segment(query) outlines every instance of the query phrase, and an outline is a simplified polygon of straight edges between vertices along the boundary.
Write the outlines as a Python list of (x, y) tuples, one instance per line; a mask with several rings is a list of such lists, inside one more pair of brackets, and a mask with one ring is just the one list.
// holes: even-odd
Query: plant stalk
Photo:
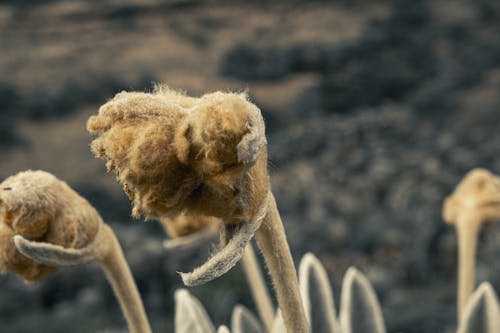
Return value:
[(466, 305), (474, 289), (475, 281), (475, 260), (478, 234), (480, 225), (479, 221), (471, 214), (464, 214), (459, 217), (456, 226), (458, 241), (458, 254), (459, 258), (458, 273), (458, 301), (457, 312), (459, 323)]
[(105, 233), (103, 241), (106, 247), (105, 251), (98, 259), (115, 294), (118, 299), (119, 303), (127, 321), (130, 333), (152, 333), (140, 295), (118, 240), (110, 227), (105, 224), (103, 232)]
[(253, 298), (262, 321), (265, 327), (267, 332), (271, 332), (274, 318), (274, 308), (263, 276), (259, 266), (255, 252), (251, 243), (249, 243), (246, 248), (242, 260), (242, 264), (246, 277), (251, 289)]
[(276, 291), (279, 306), (282, 312), (284, 323), (286, 328), (289, 333), (308, 333), (310, 330), (306, 318), (299, 289), (297, 275), (287, 240), (284, 228), (277, 207), (273, 194), (271, 194), (268, 210), (260, 228), (257, 231), (255, 235), (257, 243), (263, 254), (271, 275)]

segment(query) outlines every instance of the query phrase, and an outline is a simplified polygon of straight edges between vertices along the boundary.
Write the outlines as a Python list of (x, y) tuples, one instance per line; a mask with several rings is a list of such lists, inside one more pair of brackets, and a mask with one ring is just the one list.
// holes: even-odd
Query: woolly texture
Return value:
[(197, 268), (191, 273), (180, 273), (180, 274), (185, 285), (192, 286), (203, 284), (216, 278), (224, 274), (232, 268), (240, 260), (243, 255), (245, 248), (252, 238), (256, 231), (260, 226), (263, 219), (266, 214), (270, 198), (268, 196), (261, 205), (258, 211), (249, 222), (243, 224), (240, 228), (224, 247), (206, 262), (201, 266)]
[[(218, 92), (205, 95), (200, 98), (189, 97), (164, 87), (159, 87), (152, 93), (122, 92), (100, 108), (98, 115), (90, 118), (87, 124), (88, 131), (98, 137), (90, 144), (96, 157), (107, 159), (108, 169), (116, 172), (118, 181), (122, 183), (134, 206), (133, 216), (144, 214), (151, 219), (165, 215), (174, 215), (186, 210), (192, 214), (221, 217), (227, 223), (238, 223), (249, 220), (268, 191), (268, 177), (258, 177), (258, 173), (267, 175), (264, 128), (259, 109), (247, 100), (246, 95)], [(256, 167), (246, 172), (254, 163)]]
[(284, 323), (288, 332), (301, 333), (310, 332), (302, 302), (295, 268), (286, 237), (282, 221), (278, 211), (274, 196), (271, 195), (268, 210), (260, 228), (255, 235), (258, 244), (263, 254), (276, 290), (276, 294), (283, 318)]
[(13, 239), (13, 235), (19, 235), (27, 239), (50, 243), (65, 248), (80, 249), (92, 242), (102, 221), (99, 215), (91, 205), (74, 191), (64, 182), (44, 171), (26, 171), (10, 177), (0, 184), (0, 207), (2, 212), (0, 216), (0, 270), (11, 271), (20, 275), (27, 281), (33, 282), (42, 280), (46, 276), (55, 271), (55, 268), (38, 263), (21, 255), (15, 246)]
[(219, 219), (213, 217), (201, 216), (196, 216), (186, 215), (182, 214), (175, 217), (164, 217), (160, 218), (160, 221), (168, 235), (173, 238), (181, 237), (191, 235), (205, 228), (210, 225), (215, 225), (216, 227), (219, 223)]
[[(191, 285), (206, 282), (226, 272), (241, 258), (245, 247), (260, 224), (261, 218), (255, 218), (270, 192), (269, 178), (267, 171), (267, 152), (264, 122), (259, 109), (248, 101), (246, 94), (215, 92), (198, 98), (191, 98), (161, 86), (152, 93), (120, 93), (100, 108), (98, 115), (90, 118), (87, 125), (89, 132), (97, 136), (91, 146), (96, 156), (107, 159), (108, 170), (114, 170), (133, 203), (133, 216), (142, 214), (152, 218), (185, 212), (194, 215), (214, 216), (222, 219), (225, 225), (222, 244), (228, 245), (192, 274), (183, 276), (184, 282)], [(258, 242), (263, 252), (277, 289), (278, 298), (288, 330), (296, 333), (309, 332), (299, 293), (295, 269), (282, 224), (273, 198), (264, 221)]]

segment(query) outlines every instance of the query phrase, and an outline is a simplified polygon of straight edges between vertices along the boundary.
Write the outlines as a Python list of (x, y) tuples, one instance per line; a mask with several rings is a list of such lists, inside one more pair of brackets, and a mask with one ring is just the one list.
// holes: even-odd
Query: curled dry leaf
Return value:
[(184, 284), (188, 286), (192, 286), (202, 284), (212, 280), (215, 278), (224, 274), (232, 268), (242, 257), (246, 247), (259, 227), (267, 211), (269, 198), (266, 198), (257, 212), (250, 221), (242, 224), (239, 229), (224, 247), (201, 266), (197, 268), (191, 273), (180, 273)]

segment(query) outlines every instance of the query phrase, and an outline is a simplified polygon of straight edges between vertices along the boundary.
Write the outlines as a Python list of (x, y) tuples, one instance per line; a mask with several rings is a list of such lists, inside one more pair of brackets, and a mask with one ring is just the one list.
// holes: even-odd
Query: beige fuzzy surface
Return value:
[(500, 218), (500, 177), (485, 169), (475, 168), (466, 174), (457, 186), (453, 194), (446, 198), (443, 207), (443, 219), (450, 224), (456, 223), (457, 216), (466, 211), (473, 210), (475, 215), (482, 221), (489, 222)]
[(168, 215), (176, 215), (184, 211), (193, 214), (219, 217), (231, 224), (249, 220), (266, 194), (268, 186), (264, 125), (258, 108), (243, 94), (217, 92), (204, 95), (199, 98), (189, 97), (165, 87), (159, 87), (153, 93), (121, 92), (99, 109), (99, 113), (88, 120), (87, 130), (97, 136), (92, 143), (92, 150), (96, 156), (107, 160), (108, 169), (116, 172), (117, 177), (133, 204), (133, 216), (143, 215), (152, 218)]
[(82, 248), (93, 240), (102, 221), (99, 215), (91, 205), (74, 191), (64, 182), (44, 171), (24, 171), (8, 178), (0, 184), (0, 236), (2, 240), (0, 244), (0, 269), (6, 271), (12, 271), (22, 276), (26, 281), (39, 281), (55, 270), (54, 268), (39, 264), (21, 255), (15, 247), (12, 239), (14, 235), (20, 235), (27, 239), (50, 243), (68, 248)]

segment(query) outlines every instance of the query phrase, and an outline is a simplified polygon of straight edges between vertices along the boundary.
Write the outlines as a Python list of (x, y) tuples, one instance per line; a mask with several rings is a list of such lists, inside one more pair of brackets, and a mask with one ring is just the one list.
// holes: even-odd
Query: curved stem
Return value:
[(271, 332), (274, 318), (274, 308), (269, 295), (264, 278), (259, 267), (257, 259), (251, 243), (249, 243), (246, 248), (242, 260), (242, 264), (246, 277), (251, 289), (253, 298), (262, 321), (265, 327), (267, 332)]
[(142, 301), (136, 285), (117, 238), (112, 230), (109, 226), (105, 225), (103, 232), (105, 233), (103, 242), (107, 245), (103, 253), (101, 253), (98, 259), (119, 302), (128, 324), (131, 333), (151, 333), (151, 329), (148, 321)]
[(310, 331), (309, 327), (307, 323), (298, 285), (297, 275), (287, 240), (285, 232), (274, 198), (271, 194), (268, 210), (261, 226), (256, 233), (255, 237), (260, 248), (263, 254), (271, 275), (276, 291), (278, 302), (283, 316), (284, 322), (288, 332), (299, 333), (305, 333)]
[(456, 228), (458, 239), (458, 252), (459, 257), (458, 274), (458, 319), (460, 322), (465, 306), (473, 291), (475, 282), (475, 259), (478, 233), (480, 224), (472, 214), (464, 214), (457, 220)]

